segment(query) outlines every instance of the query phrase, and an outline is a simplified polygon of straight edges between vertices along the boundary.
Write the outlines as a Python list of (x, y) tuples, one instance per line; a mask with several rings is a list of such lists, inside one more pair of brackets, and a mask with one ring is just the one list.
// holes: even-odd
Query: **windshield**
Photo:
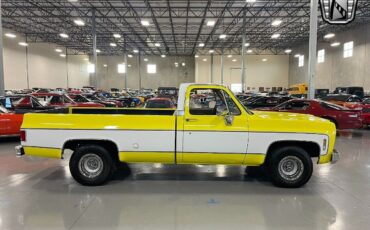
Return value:
[(331, 103), (322, 101), (320, 101), (320, 105), (325, 108), (327, 109), (336, 110), (348, 110), (348, 108), (341, 106)]
[(151, 101), (147, 101), (145, 108), (170, 108), (172, 107), (172, 103), (170, 101), (166, 100), (149, 100)]

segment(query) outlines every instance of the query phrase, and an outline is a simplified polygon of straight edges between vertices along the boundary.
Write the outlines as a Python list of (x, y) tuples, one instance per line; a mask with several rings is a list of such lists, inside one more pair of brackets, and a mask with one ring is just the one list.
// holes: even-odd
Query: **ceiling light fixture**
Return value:
[(27, 46), (29, 45), (25, 42), (19, 42), (18, 44), (21, 46)]
[(340, 45), (340, 42), (335, 42), (331, 44), (332, 47), (336, 47)]
[(207, 26), (212, 27), (215, 25), (215, 21), (214, 20), (210, 20), (208, 21), (207, 22)]
[(139, 53), (139, 50), (135, 49), (132, 51), (135, 53)]
[(162, 53), (161, 57), (164, 58), (167, 56), (163, 54)]
[(150, 24), (148, 20), (141, 20), (141, 24), (144, 26), (149, 26)]
[(202, 60), (205, 62), (208, 60), (205, 58)]
[(63, 38), (67, 38), (70, 36), (68, 34), (64, 33), (60, 33), (59, 36)]
[(96, 53), (100, 53), (101, 51), (102, 50), (96, 49)]
[(121, 38), (121, 35), (119, 34), (113, 34), (113, 37), (116, 38)]
[(60, 57), (66, 57), (66, 54), (60, 54)]
[(155, 43), (155, 45), (154, 43), (155, 47), (160, 47), (161, 46), (160, 43)]
[(245, 43), (244, 45), (245, 47), (249, 47), (250, 45), (250, 43)]
[(116, 47), (118, 45), (115, 43), (110, 43), (111, 48), (112, 47)]
[(264, 62), (267, 62), (269, 60), (265, 58), (261, 60)]
[(62, 49), (57, 48), (54, 50), (58, 53), (61, 53), (62, 51)]
[(209, 53), (214, 53), (214, 50), (209, 50)]
[(291, 49), (287, 49), (284, 51), (286, 54), (289, 54), (293, 51)]
[(280, 37), (281, 35), (277, 33), (275, 35), (274, 33), (271, 37), (272, 39), (276, 39)]
[(335, 35), (334, 33), (329, 33), (325, 35), (324, 38), (326, 39), (330, 39), (336, 36)]
[(146, 58), (142, 59), (146, 62), (149, 60)]
[(218, 37), (221, 39), (225, 39), (227, 35), (226, 34), (222, 34)]
[(275, 20), (274, 20), (271, 25), (274, 26), (279, 26), (283, 21), (279, 19)]
[(247, 3), (252, 3), (256, 2), (256, 0), (246, 0)]
[(202, 47), (206, 46), (205, 45), (204, 43), (201, 43), (197, 46)]
[(297, 54), (293, 57), (298, 58), (302, 55), (298, 54)]
[(16, 38), (16, 35), (11, 33), (5, 33), (5, 36), (11, 38)]
[(75, 19), (74, 22), (77, 26), (84, 26), (85, 24), (85, 22), (83, 20), (79, 19)]
[(231, 53), (230, 55), (227, 55), (227, 58), (231, 58), (232, 57)]
[(254, 50), (251, 49), (247, 50), (247, 53), (252, 53), (253, 51)]
[(198, 58), (199, 56), (200, 55), (195, 55), (195, 58)]
[(130, 54), (126, 55), (130, 58), (132, 58), (134, 56)]
[(232, 62), (236, 62), (237, 60), (238, 59), (233, 59)]

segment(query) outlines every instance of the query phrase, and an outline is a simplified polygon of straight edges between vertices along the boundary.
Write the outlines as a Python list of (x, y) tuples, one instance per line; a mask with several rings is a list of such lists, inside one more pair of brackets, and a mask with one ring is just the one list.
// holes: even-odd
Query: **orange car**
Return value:
[(357, 109), (361, 110), (362, 108), (362, 99), (355, 95), (339, 94), (333, 94), (322, 98), (322, 100), (330, 102), (347, 108), (352, 109)]
[(23, 119), (23, 114), (18, 114), (12, 113), (5, 109), (4, 107), (0, 106), (0, 136), (6, 136), (19, 135), (20, 133), (20, 129)]

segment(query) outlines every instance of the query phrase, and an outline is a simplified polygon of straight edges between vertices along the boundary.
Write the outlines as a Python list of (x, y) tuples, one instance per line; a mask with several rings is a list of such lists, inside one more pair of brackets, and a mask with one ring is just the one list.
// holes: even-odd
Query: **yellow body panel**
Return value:
[(305, 83), (301, 83), (303, 84), (298, 84), (290, 86), (288, 90), (289, 95), (306, 94), (308, 93), (308, 85)]
[(25, 119), (22, 125), (22, 129), (34, 128), (41, 129), (72, 129), (95, 130), (166, 130), (175, 130), (175, 115), (166, 116), (166, 115), (157, 116), (149, 115), (129, 115), (95, 114), (41, 114), (24, 114)]
[(42, 157), (47, 158), (56, 158), (60, 159), (62, 155), (62, 150), (60, 149), (52, 148), (48, 148), (32, 147), (24, 146), (24, 149), (25, 155), (30, 156)]
[(263, 164), (265, 159), (265, 155), (261, 154), (243, 154), (225, 153), (221, 154), (217, 153), (218, 154), (208, 153), (183, 153), (183, 159), (181, 163), (179, 164), (216, 164), (239, 165), (243, 165), (256, 166), (261, 165)]
[(119, 152), (119, 159), (121, 162), (134, 163), (163, 163), (174, 164), (174, 152)]

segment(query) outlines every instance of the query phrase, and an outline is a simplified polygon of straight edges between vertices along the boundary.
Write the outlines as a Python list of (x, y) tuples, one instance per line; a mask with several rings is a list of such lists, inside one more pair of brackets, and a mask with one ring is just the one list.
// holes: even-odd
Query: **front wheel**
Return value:
[(307, 183), (311, 176), (313, 171), (313, 166), (312, 161), (308, 153), (303, 149), (298, 147), (292, 146), (283, 147), (276, 150), (271, 154), (271, 158), (269, 162), (269, 168), (273, 182), (276, 186), (290, 188), (297, 188), (302, 186)]
[(111, 157), (109, 153), (105, 148), (95, 145), (87, 145), (77, 148), (72, 155), (69, 164), (71, 174), (74, 179), (79, 183), (83, 185), (91, 186), (95, 186), (104, 184), (111, 178), (113, 170), (113, 162)]

